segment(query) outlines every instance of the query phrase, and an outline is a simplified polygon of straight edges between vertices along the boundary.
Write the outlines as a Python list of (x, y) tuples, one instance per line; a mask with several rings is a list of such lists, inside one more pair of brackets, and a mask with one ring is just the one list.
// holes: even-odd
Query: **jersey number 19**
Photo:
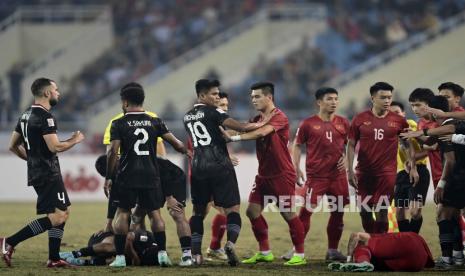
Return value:
[(206, 146), (210, 144), (212, 139), (205, 126), (202, 122), (198, 121), (193, 123), (191, 122), (188, 123), (187, 126), (190, 130), (193, 141), (194, 148), (195, 146), (196, 148), (199, 144), (203, 146)]

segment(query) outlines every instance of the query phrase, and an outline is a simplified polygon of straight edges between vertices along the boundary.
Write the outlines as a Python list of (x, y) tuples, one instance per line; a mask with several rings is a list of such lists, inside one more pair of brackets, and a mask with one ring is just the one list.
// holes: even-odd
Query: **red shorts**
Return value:
[(310, 198), (310, 203), (313, 205), (317, 205), (323, 196), (324, 195), (336, 197), (337, 202), (341, 199), (344, 205), (350, 202), (349, 198), (349, 194), (347, 177), (344, 175), (341, 176), (333, 179), (327, 178), (307, 178), (306, 187), (307, 185), (307, 192), (306, 199)]
[(369, 239), (367, 246), (371, 253), (371, 260), (377, 270), (406, 271), (419, 271), (426, 267), (434, 267), (434, 262), (431, 253), (424, 239), (416, 233), (410, 232), (402, 232), (400, 233), (390, 233), (374, 235)]
[[(264, 178), (258, 175), (256, 176), (255, 181), (249, 196), (249, 203), (254, 203), (259, 204), (264, 207), (265, 197), (275, 197), (278, 201), (290, 203), (295, 196), (295, 186), (296, 178), (295, 174), (283, 174), (283, 175), (271, 178)], [(269, 200), (266, 201), (269, 202)]]
[(396, 179), (396, 174), (377, 175), (375, 176), (370, 174), (362, 173), (357, 173), (358, 184), (358, 188), (357, 193), (361, 200), (364, 201), (366, 197), (370, 196), (370, 199), (366, 202), (371, 206), (375, 206), (379, 203), (386, 201), (385, 196), (389, 201), (389, 205), (392, 201)]

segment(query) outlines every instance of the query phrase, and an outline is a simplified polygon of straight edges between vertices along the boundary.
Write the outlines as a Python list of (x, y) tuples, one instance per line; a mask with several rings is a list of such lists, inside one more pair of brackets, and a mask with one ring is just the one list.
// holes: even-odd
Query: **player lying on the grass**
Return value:
[(386, 233), (380, 234), (370, 234), (361, 232), (351, 234), (348, 246), (348, 263), (332, 263), (327, 266), (331, 271), (343, 271), (362, 272), (375, 270), (380, 271), (420, 271), (426, 268), (430, 268), (434, 266), (432, 255), (424, 239), (419, 235), (413, 232)]
[[(157, 161), (160, 167), (160, 178), (162, 189), (169, 212), (176, 224), (177, 232), (181, 246), (182, 254), (181, 261), (178, 265), (184, 266), (188, 266), (192, 265), (191, 248), (191, 236), (190, 227), (185, 215), (186, 197), (186, 177), (183, 171), (169, 160), (157, 157)], [(148, 212), (136, 205), (132, 213), (130, 230), (133, 231), (138, 228), (143, 221)], [(96, 162), (96, 169), (104, 178), (106, 174), (106, 155), (101, 155)], [(162, 239), (162, 244), (158, 245), (158, 250), (166, 250), (166, 239)], [(163, 224), (162, 227), (164, 229), (164, 220), (158, 220), (154, 223)], [(176, 211), (174, 209), (179, 207), (180, 210)]]
[[(103, 266), (112, 262), (116, 254), (116, 251), (114, 243), (114, 233), (100, 231), (91, 235), (87, 246), (80, 249), (69, 252), (60, 252), (60, 258), (73, 265), (82, 266)], [(124, 253), (127, 265), (140, 266), (150, 266), (159, 265), (157, 256), (159, 250), (152, 233), (143, 229), (129, 232), (126, 238)]]

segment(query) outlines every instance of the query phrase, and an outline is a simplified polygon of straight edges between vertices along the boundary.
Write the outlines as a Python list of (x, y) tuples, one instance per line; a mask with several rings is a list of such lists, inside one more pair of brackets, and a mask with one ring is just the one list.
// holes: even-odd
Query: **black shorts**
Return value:
[(43, 182), (45, 184), (38, 186), (33, 186), (38, 196), (36, 207), (37, 214), (47, 214), (54, 213), (56, 208), (65, 212), (67, 207), (71, 205), (68, 195), (61, 177), (58, 177), (47, 180)]
[(182, 207), (186, 207), (186, 192), (187, 188), (186, 183), (186, 176), (183, 170), (170, 161), (165, 159), (158, 158), (157, 160), (159, 165), (160, 179), (164, 197), (163, 204), (164, 205), (166, 195), (167, 196), (173, 196), (180, 204), (181, 202)]
[(457, 173), (454, 172), (445, 187), (444, 192), (443, 200), (442, 204), (445, 206), (452, 207), (459, 209), (463, 209), (465, 206), (465, 172)]
[(419, 182), (414, 188), (411, 182), (410, 184), (409, 174), (404, 170), (397, 174), (395, 187), (394, 194), (394, 202), (396, 207), (409, 208), (409, 202), (414, 201), (421, 202), (425, 204), (427, 194), (430, 182), (430, 175), (429, 171), (426, 166), (421, 164), (422, 165), (417, 165), (417, 169), (419, 176)]
[(201, 175), (197, 176), (193, 173), (191, 180), (191, 195), (193, 204), (200, 205), (206, 205), (213, 200), (216, 206), (220, 207), (227, 208), (240, 204), (240, 196), (236, 174), (234, 169), (230, 169), (218, 174), (214, 173), (210, 176)]
[(157, 185), (152, 188), (129, 188), (122, 186), (118, 187), (118, 199), (119, 197), (118, 207), (129, 211), (137, 204), (142, 208), (149, 212), (160, 209), (163, 205), (164, 199), (161, 189), (160, 185)]

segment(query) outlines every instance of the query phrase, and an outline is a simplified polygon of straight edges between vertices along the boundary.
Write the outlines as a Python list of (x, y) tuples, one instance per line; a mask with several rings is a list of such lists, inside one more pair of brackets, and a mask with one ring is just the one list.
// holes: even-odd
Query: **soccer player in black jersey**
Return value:
[(191, 193), (193, 205), (193, 215), (190, 222), (192, 234), (192, 252), (195, 263), (199, 265), (202, 263), (201, 247), (204, 229), (203, 224), (208, 203), (213, 200), (216, 206), (224, 208), (227, 219), (227, 241), (225, 248), (229, 264), (233, 266), (238, 265), (238, 259), (235, 253), (234, 246), (239, 234), (241, 226), (241, 219), (239, 214), (240, 200), (238, 185), (234, 168), (228, 153), (225, 140), (220, 129), (223, 126), (231, 130), (244, 132), (256, 129), (267, 123), (266, 121), (261, 123), (241, 123), (231, 118), (222, 109), (218, 108), (220, 82), (216, 80), (200, 79), (195, 84), (198, 103), (184, 115), (183, 122), (192, 142), (194, 151), (192, 160)]
[[(160, 216), (160, 208), (163, 204), (164, 200), (160, 181), (159, 166), (156, 158), (157, 138), (161, 137), (179, 152), (187, 154), (186, 148), (167, 128), (161, 119), (152, 117), (144, 112), (143, 105), (145, 97), (143, 87), (127, 86), (122, 88), (120, 94), (124, 116), (113, 121), (110, 132), (110, 149), (107, 153), (107, 166), (106, 185), (110, 187), (115, 171), (119, 148), (121, 152), (116, 180), (118, 188), (118, 196), (119, 200), (117, 214), (114, 222), (116, 258), (109, 266), (122, 267), (126, 266), (124, 251), (125, 242), (128, 231), (128, 223), (131, 208), (137, 203), (150, 214), (152, 230), (157, 243), (164, 243), (164, 229), (159, 229), (156, 221)], [(159, 263), (163, 266), (169, 265), (168, 257), (166, 251), (160, 250), (158, 254)], [(174, 206), (172, 211), (181, 211), (180, 207)], [(163, 231), (163, 238), (159, 235)]]
[(21, 115), (10, 140), (10, 150), (20, 158), (27, 161), (28, 186), (33, 186), (38, 196), (37, 205), (37, 214), (46, 214), (46, 216), (33, 221), (15, 234), (6, 238), (0, 238), (1, 253), (4, 261), (10, 267), (14, 247), (21, 242), (48, 230), (49, 238), (49, 259), (47, 263), (47, 267), (63, 267), (69, 265), (64, 261), (60, 260), (59, 254), (65, 223), (68, 217), (70, 202), (62, 179), (59, 162), (56, 153), (66, 151), (84, 139), (83, 134), (78, 131), (73, 133), (72, 137), (65, 141), (59, 141), (57, 134), (57, 124), (55, 119), (49, 111), (52, 106), (56, 105), (60, 94), (56, 83), (52, 80), (45, 78), (39, 78), (33, 82), (31, 89), (34, 99), (34, 104)]

